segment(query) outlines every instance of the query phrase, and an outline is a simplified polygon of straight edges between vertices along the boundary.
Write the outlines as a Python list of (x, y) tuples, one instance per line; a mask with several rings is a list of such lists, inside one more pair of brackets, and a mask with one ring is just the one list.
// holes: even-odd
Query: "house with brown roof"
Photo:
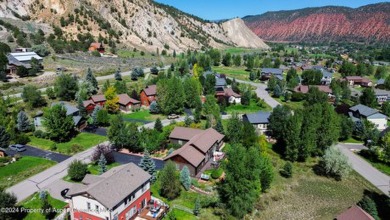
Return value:
[(204, 130), (191, 128), (181, 127), (175, 127), (171, 133), (169, 137), (170, 142), (177, 144), (182, 145), (180, 148), (174, 151), (165, 158), (164, 157), (164, 161), (171, 160), (176, 163), (177, 167), (181, 170), (184, 166), (188, 167), (192, 176), (195, 176), (202, 171), (202, 169), (210, 160), (214, 160), (214, 153), (220, 150), (223, 145), (223, 140), (224, 136), (212, 128)]
[(152, 102), (156, 100), (156, 85), (148, 85), (150, 86), (146, 86), (146, 88), (141, 91), (140, 95), (141, 105), (149, 106), (151, 103)]
[(218, 100), (224, 99), (228, 101), (230, 103), (241, 103), (241, 95), (236, 93), (231, 89), (233, 88), (224, 88), (220, 87), (216, 89), (216, 96)]
[(373, 85), (372, 81), (366, 78), (359, 76), (348, 76), (343, 79), (346, 80), (350, 86), (361, 85), (359, 86), (365, 87), (369, 87), (373, 86)]
[(105, 51), (105, 49), (103, 43), (96, 42), (92, 42), (94, 43), (91, 43), (89, 49), (88, 49), (90, 52), (94, 51), (98, 51), (100, 53), (104, 53)]
[(83, 105), (85, 108), (88, 114), (91, 114), (93, 111), (96, 105), (92, 100), (85, 100), (84, 102), (83, 100)]
[(112, 168), (106, 172), (98, 176), (96, 175), (87, 174), (81, 182), (80, 184), (76, 183), (71, 187), (67, 194), (70, 198), (69, 203), (71, 219), (97, 219), (101, 220), (112, 219), (135, 219), (146, 207), (151, 199), (150, 186), (150, 175), (138, 166), (132, 163), (127, 164)]
[(316, 87), (321, 91), (328, 94), (332, 94), (332, 90), (329, 86), (325, 85), (310, 85), (312, 86), (304, 85), (300, 85), (294, 88), (294, 92), (302, 93), (305, 94), (309, 92), (309, 88), (312, 87)]
[(374, 218), (360, 207), (356, 205), (353, 206), (339, 215), (334, 219), (338, 220), (375, 220)]
[(119, 99), (119, 104), (120, 110), (127, 112), (130, 111), (135, 110), (140, 108), (140, 101), (134, 99), (130, 97), (126, 94), (120, 94), (118, 95)]
[(90, 100), (93, 101), (94, 104), (103, 107), (106, 101), (106, 99), (104, 95), (100, 94), (101, 95), (95, 95), (91, 96)]

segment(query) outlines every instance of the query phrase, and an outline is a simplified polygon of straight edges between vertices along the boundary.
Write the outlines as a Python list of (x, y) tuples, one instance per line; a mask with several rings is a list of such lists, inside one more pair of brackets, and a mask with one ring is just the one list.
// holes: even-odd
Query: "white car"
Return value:
[(13, 144), (15, 145), (10, 145), (9, 148), (14, 151), (21, 152), (26, 150), (25, 146), (20, 144)]

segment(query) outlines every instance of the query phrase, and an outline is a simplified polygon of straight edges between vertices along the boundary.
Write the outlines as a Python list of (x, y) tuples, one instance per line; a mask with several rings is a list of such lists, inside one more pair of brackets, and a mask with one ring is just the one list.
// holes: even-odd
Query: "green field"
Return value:
[[(39, 138), (32, 136), (30, 138), (31, 141), (27, 144), (46, 150), (51, 150), (55, 151), (66, 154), (76, 153), (70, 151), (73, 145), (79, 145), (81, 149), (78, 149), (78, 151), (82, 151), (94, 146), (107, 140), (107, 137), (89, 133), (79, 133), (76, 137), (72, 138), (69, 142), (60, 143), (56, 143), (54, 141), (46, 139), (40, 138)], [(54, 150), (52, 148), (52, 147), (55, 143), (58, 149)]]
[(9, 187), (38, 173), (39, 173), (52, 166), (57, 163), (46, 159), (35, 157), (28, 156), (24, 156), (17, 161), (11, 164), (1, 167), (0, 168), (0, 187)]
[(226, 107), (225, 111), (229, 114), (231, 114), (234, 112), (240, 114), (248, 113), (252, 113), (260, 111), (271, 111), (271, 107), (265, 103), (264, 102), (265, 107), (258, 107), (256, 101), (252, 99), (249, 106), (245, 106), (240, 104), (231, 104), (230, 106)]
[(249, 80), (249, 72), (245, 71), (244, 67), (227, 67), (223, 66), (215, 67), (216, 66), (212, 67), (213, 71), (217, 72), (218, 73), (225, 74), (230, 77), (242, 80)]
[(274, 98), (275, 100), (283, 105), (285, 105), (289, 107), (294, 110), (301, 109), (303, 108), (303, 105), (304, 101), (296, 102), (292, 101), (286, 102), (284, 101), (284, 97), (280, 97), (278, 98)]
[[(39, 197), (39, 193), (35, 193), (35, 194), (31, 196), (25, 200), (20, 203), (20, 205), (27, 209), (34, 210), (38, 210), (42, 208), (43, 203)], [(48, 196), (48, 201), (52, 206), (52, 207), (58, 211), (57, 214), (60, 214), (60, 211), (68, 204), (64, 202), (56, 199), (55, 199), (49, 195)], [(28, 220), (44, 220), (45, 218), (41, 213), (37, 212), (31, 212), (26, 215), (23, 219)]]
[(149, 121), (154, 121), (158, 118), (162, 119), (161, 120), (166, 118), (166, 116), (159, 114), (152, 114), (148, 111), (150, 110), (142, 110), (137, 112), (126, 114), (123, 115), (123, 118), (132, 119), (142, 120)]
[(262, 50), (254, 49), (243, 48), (237, 47), (231, 47), (233, 48), (228, 48), (224, 50), (225, 53), (229, 53), (233, 55), (234, 54), (251, 53), (255, 52), (259, 52)]
[[(379, 192), (375, 187), (354, 171), (346, 178), (341, 181), (337, 181), (331, 178), (316, 175), (313, 171), (312, 167), (318, 162), (318, 159), (311, 159), (304, 163), (293, 163), (293, 174), (292, 178), (286, 179), (277, 174), (276, 175), (270, 190), (266, 193), (262, 195), (257, 205), (260, 210), (254, 217), (257, 219), (332, 219), (345, 210), (356, 203), (362, 198), (363, 194), (366, 190), (377, 193)], [(274, 164), (276, 173), (281, 169), (285, 162), (277, 154), (270, 150), (269, 153), (272, 159), (272, 163)]]

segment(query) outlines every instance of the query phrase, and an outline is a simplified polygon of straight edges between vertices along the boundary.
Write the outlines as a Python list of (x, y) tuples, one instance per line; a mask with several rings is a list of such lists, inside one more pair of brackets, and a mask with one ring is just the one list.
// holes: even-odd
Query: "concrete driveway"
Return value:
[(267, 85), (263, 83), (257, 83), (248, 81), (238, 80), (236, 79), (237, 82), (251, 85), (258, 88), (255, 91), (258, 97), (264, 100), (271, 108), (275, 108), (277, 106), (281, 104), (271, 97), (266, 89), (267, 89)]
[(362, 158), (353, 152), (353, 151), (366, 148), (362, 145), (356, 144), (344, 144), (340, 143), (336, 146), (341, 150), (342, 153), (348, 157), (350, 162), (351, 162), (353, 169), (370, 182), (385, 194), (389, 196), (390, 186), (390, 177), (383, 173), (379, 171), (370, 164), (367, 162)]
[(66, 199), (61, 196), (61, 191), (67, 188), (71, 188), (75, 183), (70, 183), (72, 182), (65, 181), (61, 179), (57, 179), (59, 180), (55, 181), (47, 186), (42, 190), (44, 190), (48, 191), (49, 194), (54, 198), (59, 200), (66, 201)]
[(20, 152), (13, 151), (9, 149), (6, 150), (6, 153), (9, 155), (19, 154), (25, 156), (31, 156), (44, 158), (55, 161), (58, 163), (59, 163), (69, 158), (70, 158), (70, 156), (62, 154), (44, 150), (27, 145), (26, 146), (26, 151)]

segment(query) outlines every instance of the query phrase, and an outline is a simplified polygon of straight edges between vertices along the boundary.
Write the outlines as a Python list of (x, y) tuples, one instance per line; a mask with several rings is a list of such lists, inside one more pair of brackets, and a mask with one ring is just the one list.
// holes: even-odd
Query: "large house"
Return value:
[(360, 207), (356, 205), (353, 206), (339, 215), (334, 219), (338, 220), (375, 220), (374, 218)]
[(363, 87), (371, 87), (373, 85), (371, 80), (368, 79), (360, 76), (348, 76), (344, 78), (348, 83), (351, 86), (359, 85)]
[(388, 117), (386, 115), (382, 114), (377, 110), (361, 104), (357, 104), (359, 105), (354, 106), (349, 109), (349, 115), (352, 119), (355, 122), (359, 121), (362, 119), (366, 119), (372, 123), (377, 127), (377, 129), (381, 131), (387, 128), (387, 121)]
[(119, 99), (119, 104), (120, 110), (127, 112), (133, 110), (139, 109), (140, 107), (140, 101), (134, 99), (130, 97), (126, 94), (120, 94), (118, 95)]
[(264, 134), (268, 132), (269, 118), (271, 114), (271, 112), (265, 112), (259, 111), (259, 112), (248, 114), (244, 114), (242, 117), (243, 121), (248, 122), (254, 126), (256, 130), (257, 131), (261, 134)]
[(33, 58), (34, 58), (40, 63), (42, 63), (43, 58), (34, 52), (18, 52), (16, 53), (9, 53), (7, 56), (8, 60), (8, 64), (7, 69), (10, 74), (16, 74), (17, 70), (18, 67), (23, 66), (28, 69), (32, 68), (30, 63)]
[(294, 88), (294, 92), (301, 93), (305, 94), (309, 92), (310, 87), (315, 87), (319, 89), (319, 91), (321, 91), (329, 95), (333, 94), (332, 93), (332, 89), (329, 86), (325, 85), (299, 85)]
[(214, 160), (215, 152), (219, 151), (223, 144), (223, 140), (224, 136), (212, 128), (204, 130), (182, 127), (175, 127), (171, 133), (169, 137), (171, 143), (177, 144), (182, 146), (180, 148), (174, 151), (165, 158), (164, 161), (171, 160), (176, 163), (178, 168), (181, 169), (186, 165), (188, 167), (192, 176), (195, 176), (202, 172), (202, 168), (213, 158)]
[(262, 68), (261, 71), (261, 79), (263, 80), (267, 80), (271, 78), (271, 76), (273, 76), (280, 79), (282, 76), (283, 78), (283, 70), (278, 68)]
[(216, 91), (216, 96), (218, 100), (224, 99), (228, 101), (228, 102), (232, 104), (235, 103), (241, 103), (241, 95), (234, 92), (232, 88), (217, 88)]
[(90, 100), (96, 105), (100, 105), (99, 106), (103, 107), (106, 101), (106, 99), (104, 95), (100, 94), (99, 95), (95, 95), (91, 96)]
[(99, 176), (88, 174), (83, 179), (80, 184), (74, 183), (66, 195), (70, 197), (69, 204), (72, 220), (83, 220), (87, 219), (94, 220), (108, 220), (133, 219), (145, 209), (151, 199), (150, 186), (150, 180), (151, 176), (141, 168), (132, 163), (128, 163), (111, 169)]
[(375, 93), (378, 104), (383, 104), (383, 102), (390, 101), (390, 91), (385, 90), (375, 89)]
[(156, 100), (156, 89), (157, 89), (156, 85), (148, 85), (150, 86), (146, 86), (146, 88), (141, 91), (140, 95), (141, 105), (149, 106), (152, 102)]

